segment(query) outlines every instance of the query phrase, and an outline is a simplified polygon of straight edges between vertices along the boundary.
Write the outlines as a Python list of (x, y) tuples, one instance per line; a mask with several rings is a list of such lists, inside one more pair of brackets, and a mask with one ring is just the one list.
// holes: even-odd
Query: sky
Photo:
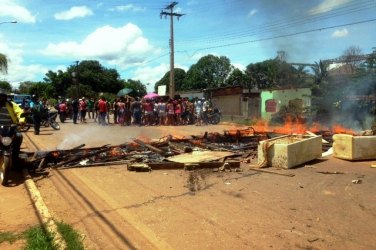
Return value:
[[(153, 91), (155, 82), (161, 79), (170, 69), (170, 17), (160, 13), (170, 12), (166, 7), (173, 3), (165, 0), (130, 0), (66, 0), (62, 1), (42, 0), (0, 0), (0, 52), (9, 58), (8, 74), (0, 74), (0, 79), (10, 82), (16, 88), (21, 81), (42, 81), (48, 71), (65, 70), (77, 61), (88, 60), (98, 60), (104, 67), (117, 69), (122, 79), (139, 80), (147, 86), (148, 93)], [(322, 60), (340, 57), (349, 46), (358, 46), (365, 55), (371, 53), (376, 46), (376, 0), (211, 0), (187, 0), (175, 2), (173, 13), (181, 14), (179, 20), (176, 15), (173, 20), (174, 32), (175, 68), (182, 68), (186, 71), (202, 57), (207, 55), (226, 56), (235, 67), (244, 70), (248, 64), (275, 58), (278, 51), (285, 51), (286, 61), (294, 63), (313, 63)]]

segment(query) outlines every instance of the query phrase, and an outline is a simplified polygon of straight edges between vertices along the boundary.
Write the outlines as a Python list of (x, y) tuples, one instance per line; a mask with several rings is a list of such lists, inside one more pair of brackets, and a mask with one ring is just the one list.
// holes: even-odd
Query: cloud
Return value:
[(80, 18), (93, 15), (93, 14), (92, 10), (85, 6), (76, 6), (72, 7), (68, 10), (57, 13), (54, 15), (55, 19), (60, 20), (69, 20), (77, 18)]
[(0, 51), (6, 51), (5, 55), (6, 55), (9, 61), (8, 64), (8, 74), (0, 75), (3, 79), (11, 83), (12, 86), (16, 88), (18, 87), (19, 82), (28, 81), (36, 81), (38, 76), (42, 76), (49, 71), (47, 68), (39, 64), (24, 65), (23, 54), (23, 49), (22, 45), (14, 44), (10, 46), (4, 43), (0, 43)]
[(253, 9), (248, 13), (247, 17), (249, 18), (255, 15), (258, 11), (257, 9)]
[(335, 38), (345, 37), (348, 36), (349, 33), (347, 29), (345, 28), (343, 29), (334, 31), (331, 36)]
[(142, 12), (146, 10), (147, 9), (143, 7), (139, 7), (132, 4), (128, 4), (126, 5), (116, 6), (116, 7), (109, 10), (114, 11), (125, 12), (127, 11)]
[(119, 28), (115, 28), (107, 25), (99, 28), (90, 34), (80, 43), (72, 41), (62, 42), (57, 44), (49, 43), (46, 49), (44, 49), (43, 54), (51, 56), (70, 57), (85, 59), (96, 59), (103, 60), (111, 64), (115, 64), (122, 68), (127, 68), (141, 63), (151, 56), (158, 54), (160, 50), (153, 47), (145, 37), (139, 27), (133, 24), (129, 23), (124, 26)]
[(160, 80), (164, 75), (165, 73), (169, 71), (171, 65), (164, 63), (161, 64), (155, 67), (141, 67), (137, 69), (132, 77), (132, 79), (136, 79), (141, 81), (142, 83), (147, 84), (149, 83), (149, 85), (146, 85), (148, 92), (150, 92), (154, 90), (154, 86), (156, 82)]
[(309, 10), (309, 13), (312, 15), (320, 14), (323, 13), (328, 12), (332, 10), (341, 5), (343, 5), (351, 1), (352, 0), (324, 0), (322, 3), (315, 7)]
[(240, 63), (232, 63), (232, 65), (236, 68), (237, 68), (242, 71), (245, 71), (246, 70), (246, 66)]
[[(31, 14), (26, 8), (16, 4), (13, 1), (9, 0), (2, 0), (0, 3), (0, 16), (13, 18), (14, 19), (18, 21), (16, 22), (27, 23), (35, 23), (36, 21), (36, 17)], [(11, 21), (13, 20), (8, 20)]]

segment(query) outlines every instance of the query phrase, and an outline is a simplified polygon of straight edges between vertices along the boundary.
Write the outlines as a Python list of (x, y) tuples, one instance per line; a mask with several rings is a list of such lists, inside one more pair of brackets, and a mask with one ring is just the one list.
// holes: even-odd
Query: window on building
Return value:
[(273, 99), (268, 99), (270, 100), (266, 100), (265, 104), (266, 110), (264, 111), (269, 112), (277, 112), (277, 101)]

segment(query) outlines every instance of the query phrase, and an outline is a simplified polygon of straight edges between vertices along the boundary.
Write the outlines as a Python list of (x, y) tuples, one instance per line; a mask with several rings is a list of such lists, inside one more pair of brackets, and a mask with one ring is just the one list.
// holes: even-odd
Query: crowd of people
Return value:
[(182, 125), (193, 124), (200, 125), (207, 124), (207, 113), (212, 110), (212, 104), (210, 100), (202, 98), (202, 99), (197, 98), (193, 99), (186, 98), (170, 99), (162, 97), (151, 99), (146, 99), (134, 98), (129, 96), (125, 96), (117, 98), (113, 101), (106, 100), (102, 95), (98, 100), (83, 97), (79, 99), (74, 98), (61, 100), (54, 108), (59, 111), (60, 122), (64, 123), (67, 118), (72, 119), (74, 124), (81, 123), (86, 123), (88, 119), (92, 119), (100, 125), (117, 124), (124, 126), (136, 125), (141, 126), (168, 125)]

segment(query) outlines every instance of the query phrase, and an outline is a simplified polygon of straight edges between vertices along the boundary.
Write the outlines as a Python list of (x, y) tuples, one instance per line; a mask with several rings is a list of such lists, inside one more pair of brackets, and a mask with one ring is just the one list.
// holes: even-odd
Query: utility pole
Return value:
[(165, 17), (170, 16), (170, 74), (169, 93), (169, 97), (173, 99), (175, 96), (175, 92), (174, 71), (174, 32), (173, 19), (175, 15), (179, 21), (180, 17), (184, 15), (184, 14), (175, 13), (174, 14), (173, 9), (178, 3), (176, 2), (172, 2), (172, 3), (165, 7), (164, 9), (169, 11), (165, 11), (161, 10), (160, 17), (165, 16)]
[(78, 67), (79, 61), (75, 61), (75, 69), (72, 73), (73, 81), (76, 85), (76, 90), (77, 100), (80, 96), (80, 90), (78, 78)]

